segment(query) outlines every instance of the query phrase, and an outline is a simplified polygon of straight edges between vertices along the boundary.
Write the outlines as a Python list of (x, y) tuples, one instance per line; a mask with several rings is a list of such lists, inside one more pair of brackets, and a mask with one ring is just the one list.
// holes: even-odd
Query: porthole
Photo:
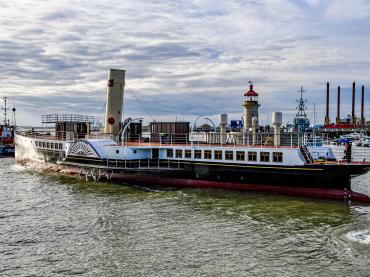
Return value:
[(119, 154), (119, 150), (116, 150), (116, 154)]
[(137, 150), (134, 150), (133, 153), (136, 154), (137, 152)]

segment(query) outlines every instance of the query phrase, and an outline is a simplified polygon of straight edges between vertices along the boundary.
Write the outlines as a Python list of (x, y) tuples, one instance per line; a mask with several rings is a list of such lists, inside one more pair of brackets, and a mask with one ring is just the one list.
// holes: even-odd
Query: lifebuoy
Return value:
[(109, 117), (111, 118), (108, 118), (108, 122), (111, 126), (112, 125), (115, 123), (115, 119), (113, 117)]

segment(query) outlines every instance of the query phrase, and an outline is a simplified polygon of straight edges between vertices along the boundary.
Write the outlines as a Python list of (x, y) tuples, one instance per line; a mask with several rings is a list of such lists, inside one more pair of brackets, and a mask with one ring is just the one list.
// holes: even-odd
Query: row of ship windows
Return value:
[(61, 143), (44, 142), (39, 141), (35, 141), (35, 143), (36, 147), (43, 148), (59, 150), (63, 150), (63, 144)]
[[(206, 159), (211, 160), (213, 156), (213, 160), (234, 160), (234, 151), (210, 150), (194, 150), (194, 159)], [(248, 151), (247, 154), (243, 151), (236, 151), (236, 161), (257, 161), (257, 152), (253, 151)], [(183, 158), (183, 149), (176, 149), (174, 153), (173, 149), (167, 149), (167, 158)], [(272, 152), (272, 162), (283, 162), (283, 152)], [(270, 162), (270, 152), (259, 152), (260, 162)], [(192, 150), (186, 149), (184, 152), (184, 158), (192, 159)]]

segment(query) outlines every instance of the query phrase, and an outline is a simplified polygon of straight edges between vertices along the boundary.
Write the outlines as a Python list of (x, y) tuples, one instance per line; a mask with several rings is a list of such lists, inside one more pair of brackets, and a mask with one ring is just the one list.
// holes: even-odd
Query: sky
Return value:
[[(282, 111), (284, 122), (291, 121), (294, 116), (301, 85), (306, 91), (308, 114), (313, 123), (315, 105), (317, 125), (324, 119), (326, 81), (330, 81), (331, 91), (330, 118), (335, 121), (336, 88), (339, 84), (342, 89), (342, 112), (343, 117), (351, 112), (350, 99), (352, 81), (357, 84), (356, 113), (360, 112), (360, 85), (366, 85), (366, 107), (370, 100), (370, 6), (369, 0), (199, 0), (124, 0), (89, 1), (65, 0), (0, 0), (0, 97), (7, 96), (11, 105), (15, 105), (17, 109), (17, 124), (39, 126), (42, 114), (59, 113), (87, 114), (102, 117), (104, 112), (108, 68), (127, 69), (124, 108), (125, 117), (144, 117), (147, 122), (153, 120), (194, 120), (197, 115), (204, 114), (216, 121), (219, 113), (229, 113), (229, 119), (241, 119), (243, 95), (252, 79), (259, 96), (260, 106), (260, 124), (270, 123), (272, 111)], [(366, 110), (365, 116), (370, 120), (370, 110)]]

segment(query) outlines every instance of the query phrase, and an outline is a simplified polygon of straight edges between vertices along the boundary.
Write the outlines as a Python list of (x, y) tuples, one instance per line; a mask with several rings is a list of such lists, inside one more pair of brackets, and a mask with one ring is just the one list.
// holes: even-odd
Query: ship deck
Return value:
[(169, 143), (147, 142), (140, 142), (135, 141), (131, 142), (124, 142), (122, 143), (108, 144), (104, 146), (135, 147), (215, 147), (213, 148), (222, 147), (226, 147), (233, 148), (237, 147), (241, 148), (245, 147), (252, 148), (257, 148), (276, 149), (280, 148), (285, 149), (294, 148), (298, 148), (298, 146), (283, 146), (263, 145), (241, 144), (234, 144), (228, 143), (224, 144), (216, 143), (199, 143), (197, 142), (192, 144), (190, 143)]

